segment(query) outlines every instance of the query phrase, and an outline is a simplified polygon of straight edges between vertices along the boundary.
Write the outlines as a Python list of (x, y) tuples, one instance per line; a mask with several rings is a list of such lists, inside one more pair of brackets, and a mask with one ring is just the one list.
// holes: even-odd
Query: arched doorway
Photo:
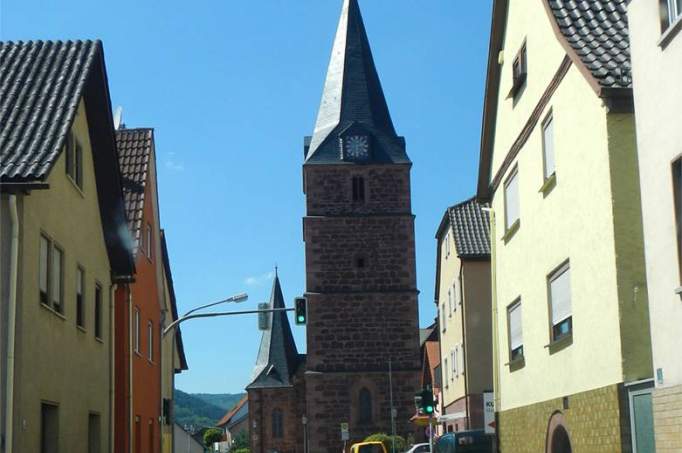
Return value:
[(555, 412), (550, 419), (547, 432), (546, 447), (546, 453), (572, 453), (572, 449), (569, 432), (567, 430), (563, 414), (560, 412)]

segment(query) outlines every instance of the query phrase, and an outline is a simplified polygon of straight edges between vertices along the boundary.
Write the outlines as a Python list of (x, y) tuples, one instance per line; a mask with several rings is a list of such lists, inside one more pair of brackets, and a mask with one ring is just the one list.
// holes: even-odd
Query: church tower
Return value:
[[(313, 137), (306, 138), (303, 169), (306, 215), (303, 222), (306, 258), (306, 297), (308, 302), (307, 351), (305, 382), (309, 453), (338, 452), (342, 445), (340, 427), (342, 423), (349, 423), (351, 443), (375, 432), (391, 433), (391, 394), (395, 411), (396, 433), (405, 436), (415, 431), (408, 421), (414, 413), (413, 397), (419, 386), (418, 292), (416, 286), (414, 219), (411, 209), (410, 177), (411, 163), (406, 153), (404, 139), (396, 134), (375, 66), (357, 0), (344, 1)], [(389, 386), (389, 361), (392, 372)]]

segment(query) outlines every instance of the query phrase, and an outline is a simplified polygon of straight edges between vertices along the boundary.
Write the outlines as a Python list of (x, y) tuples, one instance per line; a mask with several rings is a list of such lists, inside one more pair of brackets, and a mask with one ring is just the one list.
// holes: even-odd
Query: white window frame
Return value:
[(444, 379), (445, 387), (448, 388), (449, 386), (448, 362), (448, 358), (446, 357), (444, 360), (444, 368), (443, 366)]
[[(525, 354), (523, 348), (524, 348), (523, 335), (523, 307), (521, 298), (519, 298), (507, 307), (508, 329), (509, 362), (513, 361), (513, 351), (519, 348), (521, 348), (520, 358), (523, 358)], [(519, 344), (515, 344), (513, 336), (512, 314), (516, 309), (520, 309), (518, 320), (519, 318), (519, 333), (520, 339)]]
[[(40, 303), (49, 306), (51, 302), (51, 296), (50, 292), (51, 282), (50, 267), (51, 255), (50, 251), (51, 247), (51, 240), (46, 235), (41, 234), (39, 244), (39, 280), (38, 284), (39, 294), (39, 299)], [(45, 299), (43, 302), (41, 293), (45, 293)]]
[(79, 264), (76, 268), (76, 322), (77, 326), (83, 329), (85, 328), (85, 271), (83, 267)]
[(95, 337), (99, 340), (103, 340), (103, 323), (104, 301), (104, 287), (98, 281), (95, 285), (94, 304), (94, 321), (93, 330)]
[(458, 375), (457, 362), (457, 351), (456, 347), (452, 349), (451, 350), (450, 354), (451, 368), (451, 374), (452, 372), (451, 378), (453, 382)]
[(148, 222), (146, 226), (145, 243), (145, 252), (147, 257), (151, 260), (152, 258), (152, 245), (153, 241), (152, 228), (151, 226)]
[[(570, 262), (567, 260), (548, 275), (547, 280), (547, 285), (550, 322), (550, 338), (552, 342), (557, 341), (564, 337), (572, 335), (573, 330), (572, 321), (572, 302), (570, 270)], [(553, 283), (563, 277), (567, 278), (566, 286), (567, 294), (567, 302), (563, 303), (569, 307), (563, 307), (562, 311), (555, 313), (555, 295), (553, 289)], [(569, 330), (565, 333), (560, 335), (555, 335), (555, 328), (567, 321)]]
[(445, 248), (446, 260), (450, 255), (450, 232), (448, 231), (445, 236), (444, 243), (445, 241)]
[(135, 307), (134, 314), (134, 351), (138, 354), (140, 354), (140, 333), (141, 335), (140, 328), (140, 311), (138, 307)]
[(462, 304), (461, 280), (461, 279), (459, 275), (455, 278), (455, 279), (453, 283), (454, 293), (454, 309), (455, 313), (457, 311), (457, 307)]
[(148, 359), (151, 363), (153, 360), (153, 348), (154, 344), (153, 339), (154, 333), (153, 324), (151, 320), (149, 320), (147, 324), (147, 328), (148, 340), (147, 344), (148, 346)]
[[(515, 166), (510, 173), (504, 184), (504, 197), (505, 219), (505, 230), (508, 231), (513, 228), (520, 219), (520, 198), (519, 175), (518, 166)], [(515, 184), (516, 194), (516, 216), (514, 219), (510, 219), (509, 212), (509, 188), (513, 183)]]
[(449, 316), (452, 316), (453, 311), (454, 312), (453, 308), (453, 304), (452, 289), (448, 289), (448, 298), (449, 312)]
[(668, 15), (669, 27), (673, 25), (682, 15), (682, 5), (678, 6), (677, 1), (679, 0), (667, 0), (667, 11)]
[[(554, 133), (554, 123), (553, 112), (551, 109), (542, 122), (542, 140), (543, 162), (543, 175), (545, 182), (556, 175), (556, 157)], [(551, 168), (547, 167), (549, 162), (551, 162)]]
[(441, 314), (442, 324), (441, 329), (442, 327), (442, 332), (445, 333), (447, 329), (446, 328), (445, 304), (443, 304), (445, 303), (441, 304)]
[(63, 314), (65, 310), (64, 309), (64, 250), (53, 242), (52, 241), (52, 246), (50, 262), (51, 266), (50, 273), (52, 277), (50, 306), (58, 313)]

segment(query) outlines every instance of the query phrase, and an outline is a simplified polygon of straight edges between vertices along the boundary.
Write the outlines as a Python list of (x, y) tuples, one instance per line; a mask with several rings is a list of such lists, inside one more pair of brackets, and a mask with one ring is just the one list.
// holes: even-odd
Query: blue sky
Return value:
[[(252, 308), (269, 297), (273, 269), (276, 263), (287, 302), (304, 291), (304, 249), (301, 230), (304, 211), (301, 174), (303, 136), (312, 134), (342, 0), (218, 0), (184, 1), (0, 0), (0, 39), (6, 40), (99, 38), (103, 41), (113, 107), (122, 105), (127, 127), (155, 127), (162, 227), (166, 228), (180, 312), (245, 290), (251, 299), (239, 308)], [(491, 4), (491, 0), (359, 0), (378, 69), (397, 131), (406, 137), (412, 168), (413, 211), (416, 215), (417, 257), (421, 326), (428, 325), (434, 318), (435, 231), (446, 207), (473, 195), (475, 189)], [(191, 321), (182, 327), (190, 370), (177, 377), (177, 386), (185, 391), (223, 393), (241, 392), (249, 379), (260, 341), (256, 316)], [(305, 328), (293, 327), (300, 351), (305, 349)]]

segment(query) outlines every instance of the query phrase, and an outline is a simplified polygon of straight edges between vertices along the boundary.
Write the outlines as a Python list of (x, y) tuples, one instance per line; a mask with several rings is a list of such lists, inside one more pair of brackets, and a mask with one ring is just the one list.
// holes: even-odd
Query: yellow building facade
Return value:
[[(645, 405), (651, 376), (651, 354), (638, 173), (627, 46), (627, 19), (624, 1), (593, 1), (588, 12), (569, 3), (532, 0), (520, 2), (494, 1), (478, 189), (479, 198), (490, 201), (493, 211), (493, 312), (496, 407), (501, 452), (618, 452), (648, 445), (651, 436), (645, 421), (632, 422), (630, 406)], [(600, 13), (596, 25), (582, 16)]]

